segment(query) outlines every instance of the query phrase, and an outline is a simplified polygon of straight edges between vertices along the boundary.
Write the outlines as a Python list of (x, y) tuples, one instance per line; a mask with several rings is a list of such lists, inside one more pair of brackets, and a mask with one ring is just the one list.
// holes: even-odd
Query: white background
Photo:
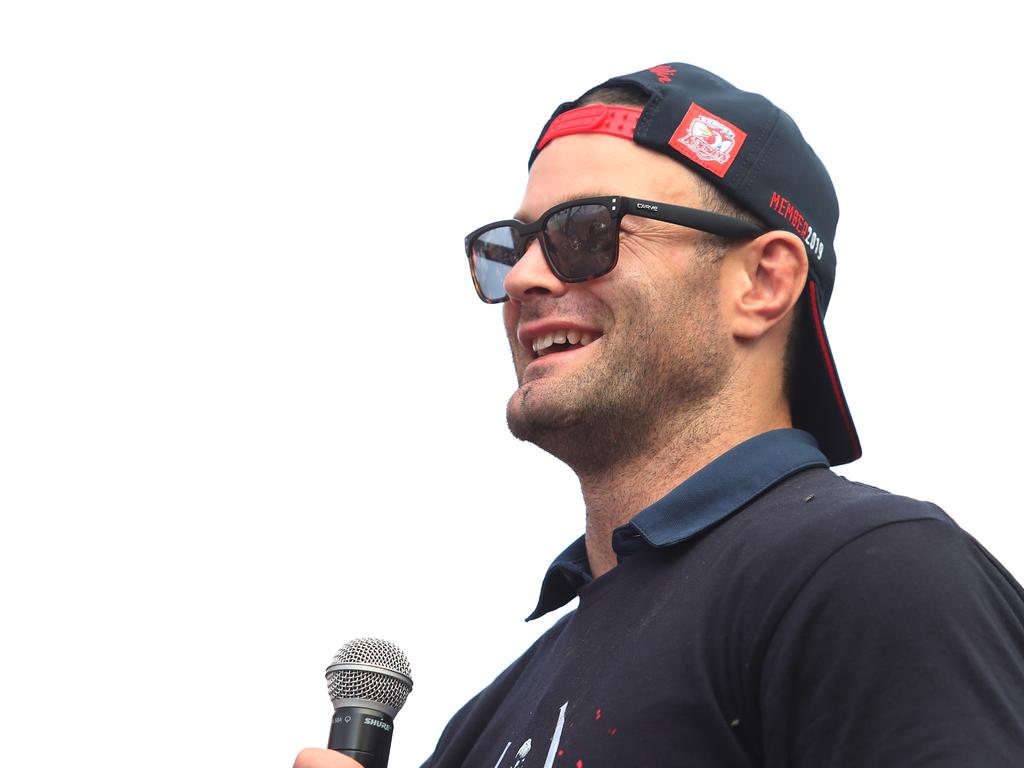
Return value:
[(610, 76), (682, 59), (767, 95), (792, 114), (831, 172), (840, 196), (839, 275), (827, 328), (866, 453), (844, 475), (939, 503), (1019, 576), (1024, 573), (1019, 491), (1021, 254), (1020, 42), (1002, 3), (937, 4), (719, 3), (523, 3), (488, 6), (364, 4), (353, 11), (336, 2), (36, 2), (4, 3), (0, 29), (0, 764), (288, 766), (300, 746), (325, 744), (330, 712), (322, 671), (339, 644), (363, 634), (387, 637), (411, 657), (417, 687), (398, 720), (392, 766), (418, 766), (452, 712), (552, 622), (525, 623), (548, 561), (582, 530), (582, 508), (571, 472), (505, 432), (504, 404), (515, 384), (497, 310), (475, 299), (462, 250), (465, 232), (516, 210), (530, 146), (553, 108)]

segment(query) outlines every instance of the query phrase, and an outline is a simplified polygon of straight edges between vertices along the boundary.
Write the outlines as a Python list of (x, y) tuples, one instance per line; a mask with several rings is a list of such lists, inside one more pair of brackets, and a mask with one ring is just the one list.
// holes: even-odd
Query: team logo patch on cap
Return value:
[(696, 163), (720, 177), (724, 177), (735, 158), (747, 135), (744, 131), (693, 103), (670, 139), (670, 146)]

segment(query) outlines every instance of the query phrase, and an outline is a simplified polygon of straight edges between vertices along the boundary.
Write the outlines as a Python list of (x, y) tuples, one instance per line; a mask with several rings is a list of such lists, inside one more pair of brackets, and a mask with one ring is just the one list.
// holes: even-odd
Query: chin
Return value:
[(539, 380), (523, 383), (509, 399), (506, 410), (506, 417), (510, 432), (519, 439), (537, 443), (546, 435), (569, 428), (574, 420), (570, 410), (563, 399), (555, 397), (546, 397), (537, 389), (545, 389)]
[(518, 439), (533, 444), (566, 464), (577, 472), (605, 464), (609, 448), (614, 448), (614, 442), (609, 444), (605, 430), (607, 423), (593, 407), (582, 408), (579, 402), (560, 397), (558, 389), (541, 394), (533, 383), (528, 382), (517, 390), (510, 399), (505, 413), (510, 433)]

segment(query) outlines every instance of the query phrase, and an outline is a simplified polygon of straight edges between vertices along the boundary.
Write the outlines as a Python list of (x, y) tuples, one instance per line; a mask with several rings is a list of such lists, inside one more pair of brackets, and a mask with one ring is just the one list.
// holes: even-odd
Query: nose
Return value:
[(551, 295), (558, 296), (564, 294), (568, 286), (553, 274), (545, 258), (538, 239), (533, 239), (524, 254), (507, 275), (504, 282), (504, 287), (510, 298), (516, 301), (527, 301), (532, 296)]

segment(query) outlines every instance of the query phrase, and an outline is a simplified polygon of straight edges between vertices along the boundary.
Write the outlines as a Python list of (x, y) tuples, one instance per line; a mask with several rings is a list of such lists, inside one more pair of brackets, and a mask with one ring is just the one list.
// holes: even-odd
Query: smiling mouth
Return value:
[(574, 330), (557, 330), (534, 339), (532, 346), (535, 359), (556, 353), (580, 349), (590, 344), (598, 338), (600, 338), (600, 334), (595, 334), (588, 332), (582, 332)]

